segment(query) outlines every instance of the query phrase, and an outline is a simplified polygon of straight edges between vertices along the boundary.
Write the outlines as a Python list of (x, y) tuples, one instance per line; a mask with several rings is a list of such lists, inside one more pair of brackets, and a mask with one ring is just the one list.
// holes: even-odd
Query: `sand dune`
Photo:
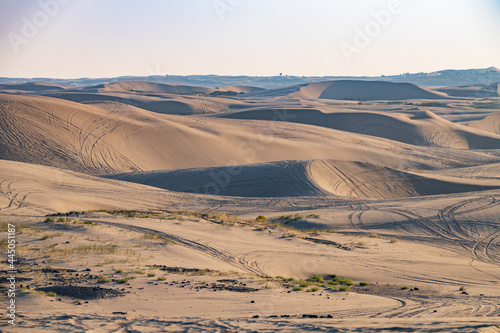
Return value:
[[(241, 165), (287, 160), (331, 159), (375, 163), (397, 168), (402, 165), (417, 167), (434, 168), (438, 163), (431, 156), (439, 156), (439, 165), (469, 166), (479, 160), (485, 163), (494, 158), (471, 151), (428, 151), (424, 143), (429, 142), (437, 146), (460, 148), (497, 147), (497, 135), (456, 126), (429, 113), (411, 116), (388, 116), (376, 113), (330, 114), (326, 115), (319, 112), (297, 111), (297, 120), (316, 124), (328, 116), (341, 125), (340, 130), (298, 123), (259, 121), (205, 117), (187, 117), (157, 114), (135, 107), (112, 104), (103, 108), (96, 105), (84, 105), (50, 97), (7, 95), (0, 95), (0, 111), (4, 120), (1, 124), (0, 147), (3, 159), (62, 167), (77, 171), (102, 174), (127, 172)], [(379, 138), (374, 135), (405, 141), (413, 132), (412, 147), (402, 143)], [(276, 116), (276, 112), (257, 111), (257, 116), (268, 115)], [(242, 112), (228, 115), (246, 117), (253, 114)], [(374, 136), (362, 136), (347, 131), (366, 133)], [(286, 115), (293, 120), (296, 114), (287, 111)], [(410, 147), (413, 151), (411, 155), (407, 153)]]
[(492, 113), (494, 114), (487, 115), (484, 119), (477, 121), (476, 121), (469, 123), (469, 126), (473, 128), (479, 129), (483, 131), (489, 132), (491, 133), (500, 134), (500, 113)]
[[(357, 143), (342, 132), (332, 132), (328, 129), (313, 132), (309, 130), (296, 128), (304, 125), (297, 124), (291, 127), (287, 124), (266, 124), (263, 129), (261, 122), (248, 122), (211, 118), (202, 119), (162, 115), (131, 107), (102, 108), (47, 97), (6, 95), (0, 95), (0, 110), (3, 118), (0, 145), (3, 158), (25, 162), (63, 167), (73, 170), (94, 173), (103, 173), (200, 167), (212, 167), (232, 164), (236, 165), (294, 159), (328, 158), (334, 156), (350, 158), (355, 151), (364, 159), (400, 163), (400, 158), (387, 151), (372, 153), (370, 148), (379, 145), (374, 141), (366, 139)], [(324, 136), (331, 137), (335, 144), (323, 140)]]
[(16, 93), (37, 93), (47, 91), (63, 91), (72, 87), (55, 85), (38, 82), (26, 82), (28, 83), (12, 84), (0, 84), (0, 90), (5, 92)]
[(166, 84), (141, 81), (121, 81), (116, 83), (108, 84), (103, 85), (103, 88), (98, 89), (99, 92), (123, 92), (132, 91), (145, 93), (152, 92), (162, 93), (177, 94), (193, 94), (198, 93), (209, 94), (217, 90), (214, 88), (195, 86)]
[[(500, 136), (467, 127), (449, 122), (429, 111), (416, 111), (412, 113), (400, 114), (376, 112), (339, 112), (325, 113), (321, 111), (312, 109), (286, 109), (287, 117), (285, 121), (308, 124), (379, 137), (415, 145), (431, 145), (435, 146), (462, 149), (481, 149), (496, 148), (500, 146)], [(257, 109), (223, 114), (216, 117), (239, 119), (282, 120), (276, 117), (274, 110), (264, 109)]]
[(231, 91), (239, 93), (249, 93), (266, 90), (266, 89), (258, 87), (237, 85), (235, 86), (228, 86), (220, 87), (219, 90), (222, 91)]
[(268, 97), (287, 96), (306, 99), (324, 99), (347, 100), (394, 100), (417, 99), (443, 99), (447, 98), (446, 94), (417, 86), (409, 83), (395, 83), (379, 81), (336, 80), (334, 81), (316, 82), (302, 85), (268, 90), (247, 95), (250, 97)]
[(485, 190), (500, 188), (500, 181), (483, 182), (483, 181), (431, 176), (423, 174), (416, 174), (367, 163), (326, 160), (314, 160), (312, 161), (285, 161), (262, 164), (233, 167), (224, 167), (120, 174), (107, 176), (108, 178), (154, 186), (172, 191), (246, 197), (284, 197), (330, 195), (376, 199), (390, 199)]
[(95, 87), (98, 92), (131, 92), (129, 91), (145, 93), (162, 93), (186, 95), (195, 94), (206, 94), (206, 95), (218, 92), (248, 93), (265, 90), (265, 89), (256, 87), (246, 86), (227, 86), (219, 88), (185, 85), (158, 83), (143, 81), (121, 81), (113, 84), (106, 84)]
[(214, 97), (200, 96), (164, 95), (159, 96), (155, 95), (140, 95), (135, 93), (117, 92), (98, 93), (76, 92), (66, 92), (48, 95), (57, 98), (86, 104), (105, 101), (116, 102), (130, 105), (154, 112), (165, 114), (187, 114), (210, 113), (219, 112), (227, 109), (232, 106), (242, 104), (241, 102)]
[(454, 87), (438, 88), (434, 90), (447, 94), (449, 96), (457, 97), (478, 98), (496, 97), (500, 97), (500, 83), (492, 83), (488, 84), (477, 84)]

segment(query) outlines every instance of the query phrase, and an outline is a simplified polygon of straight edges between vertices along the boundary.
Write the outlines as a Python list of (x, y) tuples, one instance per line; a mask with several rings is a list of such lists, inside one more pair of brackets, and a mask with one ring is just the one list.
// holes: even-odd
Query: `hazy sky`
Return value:
[(0, 0), (0, 77), (50, 77), (65, 78), (165, 74), (277, 75), (281, 72), (290, 75), (385, 75), (446, 69), (483, 68), (491, 66), (500, 67), (500, 0), (253, 0), (7, 0)]

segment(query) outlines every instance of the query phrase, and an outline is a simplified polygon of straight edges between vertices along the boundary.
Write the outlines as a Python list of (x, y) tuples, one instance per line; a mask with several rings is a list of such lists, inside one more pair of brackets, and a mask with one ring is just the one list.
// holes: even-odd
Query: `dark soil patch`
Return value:
[(39, 291), (48, 292), (53, 292), (60, 296), (71, 297), (69, 298), (87, 300), (103, 298), (121, 296), (124, 292), (117, 290), (98, 287), (72, 286), (49, 286), (36, 289)]
[(178, 267), (172, 267), (161, 265), (154, 265), (151, 267), (159, 269), (162, 271), (165, 271), (169, 273), (191, 273), (210, 272), (213, 270), (207, 269), (190, 268)]
[(359, 294), (385, 295), (436, 295), (440, 293), (436, 290), (430, 289), (422, 289), (417, 286), (409, 285), (410, 289), (406, 290), (401, 290), (401, 287), (396, 285), (376, 284), (371, 284), (368, 286), (361, 286), (357, 285), (349, 287), (351, 290)]
[(43, 273), (66, 273), (77, 272), (76, 270), (70, 269), (60, 269), (48, 268), (44, 268), (40, 270)]

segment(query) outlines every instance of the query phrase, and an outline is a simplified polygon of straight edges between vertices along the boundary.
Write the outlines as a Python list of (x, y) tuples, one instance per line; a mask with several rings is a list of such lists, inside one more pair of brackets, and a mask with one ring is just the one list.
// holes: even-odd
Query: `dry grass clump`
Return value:
[(142, 238), (144, 239), (153, 240), (157, 240), (166, 245), (175, 244), (175, 242), (162, 235), (158, 234), (150, 233), (145, 233)]

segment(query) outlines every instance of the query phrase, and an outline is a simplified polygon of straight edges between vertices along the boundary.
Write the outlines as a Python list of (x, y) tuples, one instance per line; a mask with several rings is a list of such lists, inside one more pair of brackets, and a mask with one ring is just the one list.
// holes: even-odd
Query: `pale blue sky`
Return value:
[[(290, 75), (385, 75), (446, 69), (482, 68), (492, 66), (500, 67), (500, 0), (400, 0), (401, 5), (397, 13), (391, 14), (385, 27), (377, 23), (372, 13), (387, 9), (392, 0), (117, 0), (0, 0), (0, 76), (15, 77), (51, 77), (64, 78), (164, 74), (277, 75), (281, 72)], [(364, 45), (355, 43), (356, 29), (363, 30), (371, 28), (372, 35)], [(38, 31), (28, 30), (32, 23)], [(58, 7), (42, 5), (56, 3)]]

